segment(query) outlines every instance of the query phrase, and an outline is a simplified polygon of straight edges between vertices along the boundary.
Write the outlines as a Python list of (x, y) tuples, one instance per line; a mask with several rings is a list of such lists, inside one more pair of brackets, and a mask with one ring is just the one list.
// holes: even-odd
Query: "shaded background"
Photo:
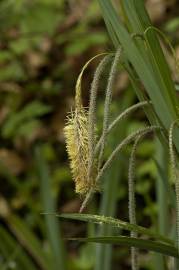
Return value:
[[(110, 246), (104, 249), (99, 246), (67, 242), (64, 243), (63, 238), (96, 234), (95, 226), (74, 222), (62, 222), (60, 227), (58, 220), (51, 216), (40, 215), (44, 212), (78, 212), (82, 200), (75, 193), (65, 149), (63, 130), (67, 112), (71, 110), (74, 104), (75, 82), (80, 71), (85, 62), (98, 53), (113, 50), (103, 22), (97, 1), (71, 0), (1, 0), (0, 5), (0, 188), (0, 269), (33, 269), (71, 269), (130, 269), (129, 250), (125, 248), (113, 247), (113, 253)], [(140, 225), (157, 228), (158, 224), (157, 217), (158, 212), (156, 200), (155, 181), (157, 174), (157, 169), (153, 158), (156, 152), (156, 143), (150, 137), (141, 143), (138, 150), (138, 165), (136, 170), (137, 212), (137, 218)], [(128, 158), (132, 146), (129, 146), (106, 174), (102, 193), (97, 195), (90, 203), (86, 211), (92, 213), (99, 213), (118, 217), (124, 220), (128, 220), (127, 191), (127, 178)], [(147, 7), (154, 25), (166, 32), (179, 56), (179, 2), (174, 0), (147, 0)], [(112, 105), (111, 120), (123, 110), (137, 101), (126, 74), (121, 71), (114, 90), (114, 100)], [(107, 145), (106, 156), (110, 153), (116, 144), (131, 131), (143, 126), (147, 121), (142, 111), (138, 111), (117, 128), (110, 137)], [(85, 73), (83, 80), (83, 93), (84, 105), (88, 106), (89, 88), (97, 62), (93, 62)], [(141, 252), (140, 262), (144, 269), (154, 269), (155, 259), (152, 253)], [(107, 74), (106, 73), (101, 84), (97, 111), (100, 131), (103, 111), (103, 97)], [(177, 78), (170, 53), (166, 49), (166, 55), (173, 71), (173, 76), (177, 85)], [(98, 233), (107, 235), (111, 233), (108, 227), (98, 228)], [(113, 231), (117, 235), (120, 231)]]

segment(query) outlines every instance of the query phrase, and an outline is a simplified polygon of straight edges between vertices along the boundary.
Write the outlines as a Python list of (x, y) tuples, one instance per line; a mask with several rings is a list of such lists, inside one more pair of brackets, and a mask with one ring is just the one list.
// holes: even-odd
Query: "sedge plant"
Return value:
[[(94, 57), (86, 63), (81, 72), (77, 81), (75, 99), (75, 110), (70, 113), (64, 130), (72, 174), (75, 182), (76, 192), (84, 199), (80, 211), (82, 212), (95, 192), (99, 191), (101, 186), (101, 182), (106, 171), (125, 146), (134, 141), (134, 143), (129, 161), (128, 183), (129, 205), (129, 223), (107, 217), (84, 214), (68, 214), (60, 215), (61, 218), (70, 218), (102, 224), (108, 224), (125, 229), (131, 232), (130, 237), (122, 236), (107, 236), (88, 238), (81, 238), (77, 240), (99, 243), (113, 243), (126, 246), (131, 247), (131, 266), (132, 270), (138, 270), (140, 264), (138, 260), (138, 249), (143, 248), (176, 258), (175, 259), (175, 269), (179, 269), (178, 259), (179, 257), (179, 175), (177, 165), (177, 156), (179, 152), (179, 138), (178, 119), (179, 119), (178, 102), (174, 84), (172, 80), (169, 67), (165, 59), (164, 55), (157, 37), (158, 33), (163, 37), (161, 31), (152, 26), (149, 18), (145, 9), (143, 1), (122, 0), (121, 3), (123, 19), (121, 19), (114, 8), (111, 1), (105, 0), (99, 0), (99, 2), (106, 25), (116, 50), (115, 54), (101, 54)], [(176, 239), (172, 239), (137, 225), (136, 214), (135, 185), (135, 155), (137, 146), (142, 138), (146, 135), (152, 132), (156, 135), (165, 149), (169, 147), (169, 156), (171, 163), (171, 172), (173, 180), (175, 184), (176, 226)], [(128, 108), (110, 123), (110, 107), (112, 99), (112, 93), (119, 64), (124, 67), (128, 73), (135, 91), (140, 102)], [(147, 126), (134, 132), (123, 139), (116, 147), (107, 159), (104, 159), (104, 155), (107, 139), (113, 127), (119, 124), (121, 120), (138, 108), (142, 108), (145, 112), (150, 124)], [(108, 78), (105, 94), (103, 121), (103, 127), (101, 137), (97, 135), (96, 109), (97, 91), (102, 73), (110, 62), (111, 67)], [(97, 68), (91, 85), (89, 107), (85, 108), (82, 103), (81, 92), (81, 82), (83, 73), (92, 60), (98, 57), (103, 57)], [(145, 240), (140, 238), (140, 234), (145, 234), (153, 240)], [(142, 83), (146, 91), (142, 90), (141, 85)]]

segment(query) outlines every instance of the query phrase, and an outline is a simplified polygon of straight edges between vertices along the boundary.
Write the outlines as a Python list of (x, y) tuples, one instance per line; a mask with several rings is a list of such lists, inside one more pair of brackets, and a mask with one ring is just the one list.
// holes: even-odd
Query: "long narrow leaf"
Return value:
[[(46, 221), (47, 231), (52, 251), (53, 269), (57, 270), (59, 269), (64, 270), (65, 268), (64, 248), (62, 238), (60, 234), (59, 225), (53, 216), (47, 216), (45, 217)], [(40, 147), (37, 147), (35, 153), (36, 162), (40, 180), (40, 184), (42, 199), (43, 207), (44, 211), (49, 211), (54, 212), (55, 210), (55, 203), (52, 197), (50, 190), (51, 190), (50, 185), (50, 179), (47, 165), (43, 157)]]
[[(119, 156), (118, 160), (117, 158), (104, 176), (103, 183), (104, 181), (104, 186), (100, 204), (100, 215), (111, 216), (115, 216), (116, 209), (116, 205), (118, 198), (118, 188), (122, 179), (122, 171), (118, 168), (123, 166), (123, 158)], [(111, 264), (112, 256), (112, 245), (102, 245), (98, 244), (100, 245), (96, 245), (96, 251), (95, 270), (108, 270), (112, 269), (112, 262)], [(119, 135), (117, 136), (110, 136), (108, 142), (108, 147), (113, 149), (119, 141), (121, 141), (123, 137), (125, 137), (128, 124), (128, 120), (124, 119), (119, 126), (115, 128), (115, 132)], [(128, 89), (123, 97), (123, 101), (119, 109), (118, 108), (118, 113), (122, 113), (124, 110), (130, 106), (132, 102), (134, 97), (134, 93)], [(105, 235), (106, 236), (113, 234), (114, 228), (107, 224), (106, 225), (98, 227), (98, 232), (97, 236)], [(108, 181), (109, 179), (113, 179), (113, 181)], [(119, 235), (120, 233), (119, 229), (118, 231)], [(123, 127), (121, 130), (121, 126)]]
[(8, 226), (12, 232), (18, 240), (21, 243), (36, 262), (42, 269), (46, 270), (49, 268), (48, 261), (44, 252), (43, 251), (39, 241), (38, 240), (33, 233), (23, 221), (16, 216), (11, 214), (6, 218), (6, 219)]
[(5, 260), (5, 264), (1, 265), (3, 264), (0, 265), (2, 270), (7, 269), (7, 268), (10, 269), (8, 266), (9, 261), (10, 263), (10, 257), (12, 262), (13, 261), (16, 266), (18, 270), (25, 270), (23, 269), (30, 270), (37, 270), (37, 268), (34, 263), (32, 259), (25, 251), (21, 245), (19, 245), (15, 239), (4, 227), (0, 226), (0, 239), (1, 239), (0, 243), (0, 247), (1, 259), (4, 258)]
[(73, 238), (68, 240), (70, 240), (86, 242), (100, 243), (105, 244), (113, 244), (125, 246), (130, 247), (136, 247), (142, 249), (153, 251), (166, 255), (174, 257), (179, 258), (179, 255), (177, 250), (174, 246), (163, 244), (162, 243), (149, 240), (140, 239), (136, 238), (121, 236), (106, 236), (108, 237), (104, 237), (84, 238)]
[(97, 215), (85, 214), (79, 214), (74, 213), (70, 214), (62, 214), (60, 215), (56, 214), (57, 217), (62, 218), (69, 219), (78, 220), (86, 222), (91, 222), (100, 224), (108, 224), (112, 226), (117, 227), (124, 230), (137, 232), (137, 233), (146, 235), (150, 237), (155, 238), (161, 241), (172, 244), (173, 243), (172, 240), (169, 239), (164, 236), (163, 236), (141, 226), (136, 225), (128, 223), (128, 222), (121, 221), (121, 220), (110, 217), (101, 216)]
[[(111, 25), (112, 32), (112, 36), (116, 35), (119, 45), (122, 45), (125, 55), (132, 64), (145, 87), (154, 107), (154, 109), (159, 118), (167, 131), (171, 124), (178, 116), (176, 110), (176, 99), (170, 96), (168, 92), (167, 87), (165, 80), (161, 76), (161, 72), (159, 75), (159, 69), (157, 61), (155, 55), (151, 55), (151, 44), (148, 43), (149, 52), (150, 56), (150, 62), (149, 57), (142, 53), (140, 49), (145, 45), (142, 45), (139, 49), (139, 46), (134, 40), (122, 24), (119, 18), (110, 1), (106, 0), (99, 0), (100, 5), (106, 22)], [(178, 129), (175, 132), (174, 141), (177, 149), (179, 152), (179, 143), (177, 139), (178, 135)], [(158, 73), (158, 76), (154, 75)], [(175, 96), (175, 93), (171, 94)]]

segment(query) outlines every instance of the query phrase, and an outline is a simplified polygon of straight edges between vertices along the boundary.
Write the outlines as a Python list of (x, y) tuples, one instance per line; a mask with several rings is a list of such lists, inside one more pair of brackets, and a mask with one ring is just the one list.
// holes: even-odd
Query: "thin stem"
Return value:
[(82, 213), (84, 209), (85, 209), (87, 204), (92, 196), (92, 195), (94, 192), (93, 188), (92, 187), (86, 196), (80, 208), (79, 213)]
[(179, 179), (177, 169), (176, 159), (174, 147), (173, 142), (173, 133), (175, 125), (177, 125), (178, 121), (178, 119), (171, 124), (169, 131), (169, 146), (170, 160), (171, 164), (172, 176), (174, 180), (175, 184), (176, 198), (176, 218), (177, 236), (177, 246), (179, 252)]
[[(138, 130), (135, 132), (131, 134), (120, 143), (112, 153), (99, 172), (96, 179), (96, 183), (97, 185), (99, 181), (108, 167), (110, 166), (112, 162), (115, 158), (118, 153), (129, 143), (134, 140), (134, 139), (140, 135), (145, 135), (155, 130), (161, 130), (163, 129), (159, 126), (150, 126), (142, 129)], [(80, 212), (82, 212), (86, 206), (89, 200), (93, 194), (94, 192), (92, 188), (86, 196), (80, 209)]]
[(135, 132), (131, 134), (127, 137), (117, 146), (108, 159), (103, 166), (101, 170), (100, 170), (96, 180), (97, 184), (99, 180), (102, 176), (106, 170), (111, 164), (113, 160), (114, 160), (116, 156), (123, 148), (125, 146), (132, 141), (141, 134), (145, 133), (144, 134), (144, 135), (151, 132), (155, 130), (159, 130), (163, 129), (159, 126), (151, 126), (140, 129)]
[[(128, 204), (129, 212), (129, 220), (131, 224), (137, 224), (136, 219), (136, 208), (135, 189), (135, 175), (134, 177), (135, 171), (136, 153), (136, 151), (137, 145), (142, 136), (138, 136), (135, 141), (132, 150), (131, 155), (129, 161), (128, 180), (128, 192), (129, 200)], [(132, 270), (137, 270), (138, 268), (138, 252), (136, 248), (132, 246), (131, 251), (131, 258)], [(130, 237), (136, 237), (137, 239), (137, 233), (132, 231), (130, 235), (132, 236)]]
[[(129, 220), (131, 224), (133, 224), (137, 225), (136, 216), (136, 208), (135, 189), (135, 176), (136, 158), (136, 154), (137, 146), (142, 137), (146, 135), (146, 133), (142, 133), (137, 137), (135, 141), (132, 149), (131, 154), (129, 161), (128, 181), (129, 207)], [(137, 249), (134, 247), (132, 247), (131, 250), (131, 258), (132, 270), (138, 270), (139, 266), (138, 265), (138, 249)], [(131, 237), (133, 237), (137, 238), (137, 233), (132, 231), (131, 233)]]
[(91, 86), (90, 100), (88, 118), (88, 145), (89, 151), (88, 170), (88, 181), (90, 180), (92, 171), (93, 171), (94, 156), (95, 138), (95, 131), (96, 117), (95, 113), (96, 109), (97, 97), (97, 91), (99, 87), (99, 83), (103, 72), (106, 66), (111, 58), (111, 55), (108, 55), (102, 59), (97, 68), (95, 72), (93, 80)]
[[(108, 135), (112, 129), (121, 121), (125, 118), (131, 113), (137, 109), (141, 107), (147, 106), (152, 102), (148, 101), (144, 101), (133, 105), (133, 106), (130, 107), (125, 110), (118, 116), (116, 118), (109, 126), (107, 132)], [(95, 154), (96, 156), (99, 150), (103, 139), (102, 135), (99, 140), (95, 148)]]
[[(129, 161), (128, 179), (128, 183), (129, 205), (128, 203), (129, 211), (129, 220), (131, 224), (133, 224), (137, 225), (136, 216), (136, 208), (135, 189), (135, 176), (136, 158), (136, 154), (137, 146), (142, 137), (146, 135), (148, 133), (143, 132), (137, 137), (135, 141), (132, 149), (131, 154)], [(134, 247), (132, 247), (131, 250), (131, 254), (132, 270), (138, 270), (138, 249), (137, 249)], [(132, 231), (131, 233), (131, 237), (133, 237), (137, 238), (137, 233)]]
[(109, 120), (110, 107), (112, 96), (112, 90), (114, 83), (115, 78), (117, 73), (117, 69), (119, 61), (121, 54), (121, 48), (119, 48), (116, 53), (114, 59), (111, 69), (107, 85), (104, 109), (103, 127), (102, 138), (101, 147), (98, 162), (98, 170), (100, 169), (103, 159), (103, 157), (105, 145), (107, 133)]
[(88, 61), (86, 63), (83, 67), (77, 79), (75, 89), (75, 107), (79, 109), (80, 110), (82, 106), (81, 90), (81, 85), (83, 74), (86, 69), (91, 62), (98, 57), (108, 54), (106, 53), (102, 53), (97, 55), (96, 55), (93, 57)]

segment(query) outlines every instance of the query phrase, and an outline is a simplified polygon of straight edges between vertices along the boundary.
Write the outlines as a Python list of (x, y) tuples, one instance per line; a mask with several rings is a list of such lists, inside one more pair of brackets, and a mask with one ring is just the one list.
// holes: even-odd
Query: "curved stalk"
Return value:
[[(121, 121), (125, 118), (131, 113), (139, 108), (146, 106), (147, 106), (152, 102), (147, 101), (143, 101), (133, 105), (125, 110), (118, 116), (116, 118), (109, 126), (107, 132), (108, 135), (112, 129)], [(101, 136), (95, 148), (95, 154), (96, 156), (99, 150), (103, 139), (102, 136)]]
[(110, 74), (108, 80), (106, 92), (105, 102), (104, 107), (103, 128), (102, 137), (101, 147), (99, 155), (98, 164), (98, 170), (99, 170), (103, 161), (103, 157), (105, 145), (107, 133), (109, 123), (109, 119), (110, 107), (112, 96), (112, 90), (114, 83), (115, 78), (117, 73), (117, 69), (119, 61), (121, 54), (121, 48), (119, 48), (116, 53), (114, 59), (111, 69)]

